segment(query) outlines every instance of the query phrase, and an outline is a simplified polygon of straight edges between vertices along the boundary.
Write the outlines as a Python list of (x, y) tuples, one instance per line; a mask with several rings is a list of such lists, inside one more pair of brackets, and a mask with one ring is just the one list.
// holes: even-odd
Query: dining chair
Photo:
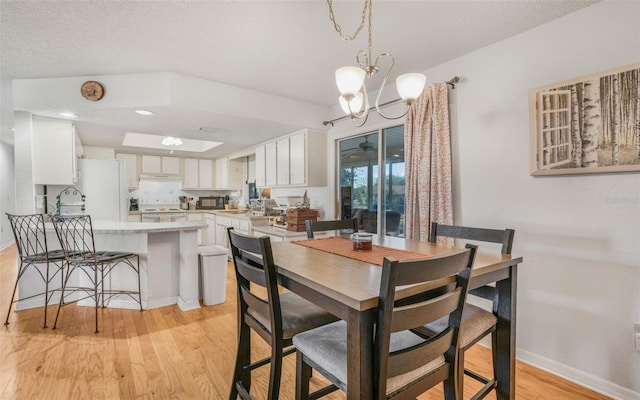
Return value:
[[(43, 214), (17, 215), (6, 213), (12, 229), (18, 251), (19, 267), (6, 319), (4, 325), (9, 325), (9, 318), (13, 304), (19, 301), (24, 301), (39, 296), (44, 296), (44, 317), (43, 328), (47, 328), (47, 317), (48, 305), (54, 293), (62, 288), (62, 281), (65, 258), (62, 250), (49, 250), (48, 248)], [(16, 300), (15, 298), (19, 282), (31, 268), (35, 270), (44, 283), (44, 292), (40, 292), (23, 297)], [(60, 286), (52, 290), (50, 285), (58, 273), (61, 278)], [(45, 265), (44, 270), (37, 265)]]
[[(292, 339), (295, 334), (336, 321), (336, 317), (319, 307), (291, 292), (280, 293), (276, 268), (274, 264), (270, 238), (266, 236), (258, 237), (249, 236), (235, 232), (231, 226), (228, 230), (229, 242), (237, 280), (238, 322), (238, 343), (236, 360), (229, 398), (235, 400), (239, 394), (242, 399), (250, 399), (251, 375), (252, 370), (270, 363), (270, 372), (267, 399), (277, 400), (279, 397), (282, 361), (283, 356), (293, 353)], [(271, 356), (251, 363), (251, 330), (256, 332), (271, 348)]]
[[(61, 296), (53, 328), (56, 329), (61, 307), (91, 298), (94, 302), (95, 314), (95, 333), (99, 333), (98, 314), (98, 307), (104, 307), (115, 296), (127, 296), (134, 300), (140, 307), (140, 311), (143, 310), (141, 297), (139, 255), (133, 253), (113, 251), (96, 251), (92, 223), (90, 215), (83, 215), (79, 216), (52, 216), (52, 221), (63, 251), (68, 267), (64, 277)], [(123, 265), (132, 269), (137, 276), (137, 290), (131, 289), (112, 289), (110, 281), (106, 281), (110, 274), (117, 265)], [(70, 284), (72, 275), (76, 271), (89, 282), (89, 286), (76, 286)], [(79, 292), (82, 297), (76, 297)], [(105, 282), (109, 287), (105, 289)], [(69, 295), (74, 295), (70, 299)]]
[(308, 239), (313, 239), (315, 232), (333, 231), (340, 230), (349, 230), (354, 233), (358, 231), (357, 219), (353, 219), (339, 220), (315, 221), (311, 221), (309, 220), (305, 221), (307, 236)]
[[(497, 334), (496, 330), (497, 318), (496, 319), (498, 301), (497, 292), (494, 286), (483, 286), (468, 292), (473, 295), (489, 300), (493, 302), (493, 313), (472, 304), (466, 304), (463, 314), (459, 341), (458, 364), (458, 380), (457, 384), (462, 398), (465, 374), (485, 385), (471, 399), (481, 399), (497, 387), (496, 372), (496, 364)], [(477, 242), (487, 242), (501, 244), (501, 254), (510, 254), (512, 247), (515, 231), (511, 229), (500, 230), (439, 224), (434, 222), (431, 226), (429, 241), (435, 243), (438, 237), (446, 237), (470, 240)], [(493, 378), (489, 379), (464, 367), (464, 355), (466, 351), (488, 334), (492, 334), (492, 356)], [(447, 321), (441, 320), (425, 327), (432, 334), (440, 330)]]
[[(469, 244), (466, 249), (452, 254), (415, 260), (399, 260), (384, 258), (382, 268), (373, 347), (373, 399), (412, 399), (443, 381), (445, 393), (453, 398), (457, 398), (455, 379), (455, 361), (459, 328), (476, 247)], [(296, 399), (314, 399), (338, 389), (348, 391), (347, 367), (347, 322), (340, 321), (293, 336), (293, 343), (296, 348)], [(396, 292), (400, 286), (424, 284), (423, 294), (430, 296), (412, 296), (413, 301), (405, 301), (401, 306), (396, 303)], [(309, 395), (309, 382), (312, 369), (318, 371), (332, 384)], [(415, 329), (440, 318), (445, 318), (447, 322), (440, 332), (432, 336), (425, 336)]]

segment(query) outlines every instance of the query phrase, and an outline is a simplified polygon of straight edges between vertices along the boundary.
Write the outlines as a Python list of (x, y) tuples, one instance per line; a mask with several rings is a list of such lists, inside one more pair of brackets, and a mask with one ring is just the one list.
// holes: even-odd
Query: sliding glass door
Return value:
[[(404, 236), (404, 142), (403, 125), (370, 132), (365, 134), (340, 140), (338, 144), (338, 162), (339, 180), (338, 200), (341, 219), (357, 218), (361, 230), (374, 233), (384, 233), (388, 235)], [(378, 210), (385, 210), (381, 214)], [(380, 165), (385, 165), (381, 170)]]

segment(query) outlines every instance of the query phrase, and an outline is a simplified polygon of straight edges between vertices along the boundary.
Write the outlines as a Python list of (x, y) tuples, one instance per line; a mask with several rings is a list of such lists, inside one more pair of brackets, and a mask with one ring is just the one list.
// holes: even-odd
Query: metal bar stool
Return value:
[[(140, 281), (139, 255), (132, 253), (108, 251), (96, 251), (91, 219), (90, 215), (80, 216), (56, 216), (52, 217), (55, 229), (65, 255), (68, 267), (64, 279), (60, 301), (53, 328), (56, 329), (60, 311), (63, 306), (85, 299), (92, 298), (95, 304), (95, 332), (99, 333), (98, 322), (98, 307), (103, 307), (115, 296), (124, 295), (129, 297), (139, 304), (141, 312), (143, 310), (141, 298)], [(137, 274), (137, 290), (105, 289), (105, 279), (113, 270), (116, 266), (122, 264), (128, 266)], [(70, 286), (70, 277), (75, 271), (79, 271), (88, 279), (91, 286)], [(67, 303), (65, 296), (77, 293), (84, 293), (84, 297), (75, 297)]]
[[(39, 296), (45, 296), (43, 329), (47, 327), (47, 307), (54, 291), (61, 290), (65, 257), (62, 250), (48, 251), (43, 214), (15, 215), (6, 213), (12, 228), (18, 252), (19, 266), (11, 300), (4, 325), (9, 324), (9, 318), (13, 304), (18, 301), (22, 301)], [(21, 298), (15, 299), (18, 284), (20, 280), (30, 268), (35, 270), (43, 280), (45, 287), (44, 291)], [(58, 273), (61, 278), (60, 287), (52, 290), (48, 287)], [(37, 265), (46, 265), (44, 271)], [(56, 268), (51, 272), (52, 266)]]

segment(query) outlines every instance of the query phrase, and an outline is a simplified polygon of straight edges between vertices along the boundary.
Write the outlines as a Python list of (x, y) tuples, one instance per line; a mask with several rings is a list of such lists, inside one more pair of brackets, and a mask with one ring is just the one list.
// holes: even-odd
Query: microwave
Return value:
[(220, 210), (225, 208), (225, 204), (227, 199), (225, 196), (210, 196), (208, 197), (201, 197), (197, 200), (196, 205), (196, 209), (205, 209)]

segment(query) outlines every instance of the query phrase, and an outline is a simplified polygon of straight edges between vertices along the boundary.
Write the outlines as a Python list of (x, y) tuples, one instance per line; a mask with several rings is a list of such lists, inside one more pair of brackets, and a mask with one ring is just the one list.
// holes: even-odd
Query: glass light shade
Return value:
[(396, 86), (399, 94), (401, 98), (405, 101), (410, 100), (412, 101), (419, 97), (423, 90), (425, 85), (426, 80), (426, 76), (424, 74), (414, 73), (408, 73), (399, 76), (396, 80)]
[(361, 111), (363, 104), (363, 96), (361, 92), (357, 92), (355, 96), (348, 102), (343, 96), (339, 96), (339, 103), (344, 112), (348, 115), (355, 114), (359, 113)]
[(349, 94), (355, 95), (359, 91), (363, 84), (365, 76), (365, 71), (358, 67), (354, 67), (350, 66), (348, 67), (342, 67), (336, 70), (335, 75), (336, 83), (339, 90), (342, 95)]

